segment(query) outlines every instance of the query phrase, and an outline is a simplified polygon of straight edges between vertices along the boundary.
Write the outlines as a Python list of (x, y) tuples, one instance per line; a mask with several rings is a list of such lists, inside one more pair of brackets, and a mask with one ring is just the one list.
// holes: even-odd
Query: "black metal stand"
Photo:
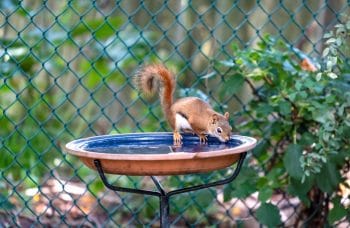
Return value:
[(111, 185), (108, 181), (103, 170), (100, 161), (97, 159), (93, 161), (101, 178), (106, 187), (114, 191), (133, 193), (147, 195), (158, 196), (160, 200), (160, 225), (162, 228), (166, 228), (170, 227), (169, 218), (169, 210), (170, 212), (169, 204), (169, 200), (170, 196), (171, 196), (187, 192), (194, 191), (206, 188), (222, 185), (232, 182), (236, 178), (239, 173), (246, 155), (246, 152), (241, 154), (236, 167), (233, 173), (228, 177), (222, 180), (217, 181), (205, 184), (198, 185), (184, 188), (175, 190), (168, 192), (165, 191), (156, 177), (152, 176), (151, 177), (158, 191), (153, 191), (127, 188), (116, 186)]

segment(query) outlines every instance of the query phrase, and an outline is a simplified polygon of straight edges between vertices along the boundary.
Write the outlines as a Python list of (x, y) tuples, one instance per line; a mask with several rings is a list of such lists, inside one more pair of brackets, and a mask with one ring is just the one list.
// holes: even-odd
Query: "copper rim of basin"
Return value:
[[(96, 159), (121, 160), (178, 160), (200, 158), (218, 157), (233, 154), (237, 154), (248, 151), (254, 148), (257, 142), (255, 138), (245, 136), (237, 135), (232, 135), (231, 139), (241, 140), (242, 144), (235, 147), (215, 150), (215, 149), (209, 152), (184, 152), (178, 151), (165, 154), (115, 154), (109, 153), (97, 152), (86, 150), (81, 146), (83, 145), (76, 143), (80, 140), (75, 140), (66, 144), (65, 149), (68, 153), (76, 156), (81, 157)], [(100, 137), (101, 139), (107, 135), (101, 135), (103, 136), (96, 136), (80, 139), (84, 141), (93, 140), (99, 140)], [(118, 134), (114, 136), (124, 136), (133, 135), (133, 133), (128, 134)], [(139, 135), (143, 134), (146, 135), (150, 133), (136, 133)], [(164, 134), (168, 135), (169, 133), (156, 133), (160, 135)], [(108, 135), (109, 137), (114, 135)]]
[[(167, 145), (169, 141), (169, 153), (161, 154), (139, 154), (135, 153), (131, 154), (95, 152), (89, 149), (84, 149), (87, 144), (92, 142), (103, 143), (114, 137), (123, 137), (144, 136), (143, 140), (157, 140), (151, 136), (161, 137), (157, 139), (159, 140), (164, 137), (172, 139), (171, 133), (138, 133), (134, 134), (107, 135), (97, 136), (75, 140), (67, 144), (65, 149), (68, 153), (79, 157), (82, 162), (91, 169), (95, 169), (94, 160), (98, 159), (101, 163), (104, 172), (114, 174), (147, 176), (145, 175), (176, 175), (207, 172), (228, 167), (234, 163), (239, 159), (241, 153), (248, 151), (255, 147), (256, 143), (256, 139), (249, 137), (236, 135), (231, 137), (232, 140), (238, 140), (241, 144), (232, 146), (228, 148), (220, 149), (220, 144), (216, 144), (218, 147), (206, 152), (197, 151), (195, 152), (180, 152), (182, 151), (171, 152), (172, 140), (166, 140)], [(197, 140), (190, 143), (197, 146)], [(148, 139), (147, 135), (151, 135)]]

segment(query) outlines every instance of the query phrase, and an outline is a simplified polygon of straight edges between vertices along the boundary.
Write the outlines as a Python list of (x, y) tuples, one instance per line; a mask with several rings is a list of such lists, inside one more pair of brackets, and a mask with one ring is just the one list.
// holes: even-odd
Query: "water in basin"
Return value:
[(190, 134), (183, 134), (183, 144), (180, 146), (174, 146), (173, 141), (172, 134), (154, 134), (150, 133), (150, 134), (113, 135), (100, 137), (93, 137), (81, 142), (81, 148), (86, 151), (90, 151), (103, 153), (122, 154), (166, 154), (174, 152), (207, 152), (226, 149), (236, 147), (242, 144), (240, 140), (232, 138), (227, 143), (223, 143), (212, 137), (208, 137), (208, 144), (200, 144), (198, 137)]

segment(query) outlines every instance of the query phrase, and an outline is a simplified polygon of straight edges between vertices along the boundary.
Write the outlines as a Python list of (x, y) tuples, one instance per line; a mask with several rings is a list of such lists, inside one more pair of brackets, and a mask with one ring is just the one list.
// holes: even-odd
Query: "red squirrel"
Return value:
[(137, 71), (135, 79), (136, 85), (141, 92), (152, 95), (158, 91), (163, 112), (166, 118), (173, 130), (173, 135), (174, 145), (182, 145), (182, 138), (180, 131), (195, 133), (199, 137), (200, 143), (207, 143), (207, 138), (206, 133), (217, 138), (222, 142), (227, 142), (230, 138), (232, 129), (228, 121), (229, 119), (229, 113), (227, 112), (223, 115), (214, 111), (210, 105), (201, 99), (194, 97), (187, 97), (179, 99), (174, 102), (173, 95), (176, 87), (176, 83), (173, 74), (165, 66), (158, 64), (144, 66)]

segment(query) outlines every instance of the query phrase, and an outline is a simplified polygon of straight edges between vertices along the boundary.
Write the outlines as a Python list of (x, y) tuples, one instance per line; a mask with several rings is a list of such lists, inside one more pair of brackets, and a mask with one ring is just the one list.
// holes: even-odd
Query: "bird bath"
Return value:
[[(219, 142), (216, 138), (208, 137), (208, 143), (200, 145), (198, 137), (190, 134), (183, 134), (183, 145), (174, 147), (172, 133), (136, 133), (134, 134), (104, 135), (80, 139), (67, 143), (65, 149), (68, 153), (78, 157), (86, 165), (90, 168), (97, 170), (103, 182), (107, 188), (117, 191), (157, 196), (160, 198), (160, 223), (161, 227), (169, 227), (169, 197), (173, 195), (220, 185), (226, 184), (234, 180), (240, 171), (243, 162), (247, 152), (255, 147), (256, 143), (255, 139), (250, 137), (235, 135), (226, 143)], [(166, 192), (158, 180), (155, 176), (168, 175), (178, 175), (208, 172), (225, 168), (230, 166), (237, 162), (237, 164), (234, 170), (230, 176), (222, 180)], [(138, 189), (133, 189), (110, 185), (104, 173), (123, 175), (152, 176), (151, 177), (158, 191), (153, 191)]]

